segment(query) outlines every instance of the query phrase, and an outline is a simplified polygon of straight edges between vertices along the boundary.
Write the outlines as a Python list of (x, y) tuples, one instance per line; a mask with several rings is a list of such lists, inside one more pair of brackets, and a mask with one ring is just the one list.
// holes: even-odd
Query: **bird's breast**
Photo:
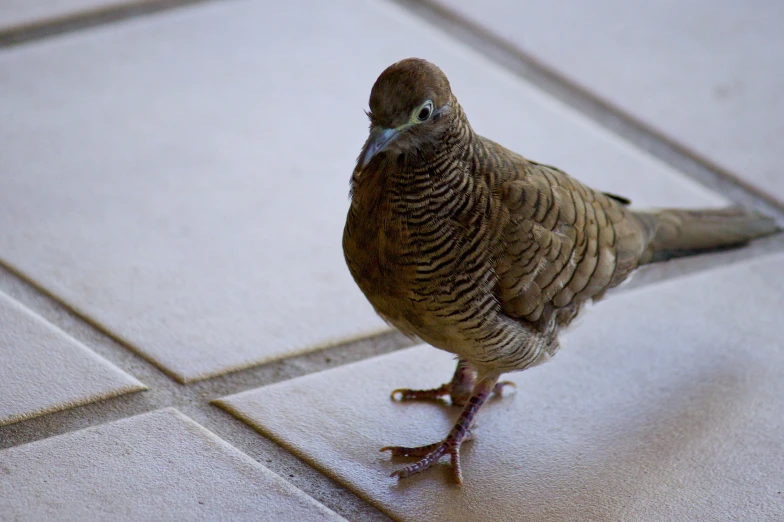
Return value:
[[(436, 346), (457, 352), (455, 347), (466, 339), (457, 318), (465, 316), (464, 311), (485, 292), (488, 265), (474, 256), (477, 221), (448, 210), (452, 208), (465, 210), (471, 208), (458, 201), (444, 201), (443, 194), (437, 199), (430, 194), (440, 194), (431, 187), (420, 195), (395, 193), (372, 198), (355, 191), (344, 234), (344, 250), (348, 266), (357, 284), (380, 315), (405, 333), (413, 334)], [(459, 198), (460, 194), (452, 192), (452, 197)]]
[(369, 201), (360, 194), (355, 194), (348, 214), (343, 237), (343, 246), (345, 258), (349, 269), (356, 283), (367, 298), (381, 316), (399, 327), (411, 278), (411, 269), (404, 264), (402, 253), (410, 240), (404, 222), (393, 211), (387, 198), (379, 197)]

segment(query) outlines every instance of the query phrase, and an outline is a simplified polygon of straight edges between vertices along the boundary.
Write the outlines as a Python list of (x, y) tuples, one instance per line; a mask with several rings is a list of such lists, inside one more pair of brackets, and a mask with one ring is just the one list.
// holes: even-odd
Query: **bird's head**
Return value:
[(382, 72), (373, 86), (369, 102), (370, 134), (357, 161), (357, 170), (362, 170), (375, 158), (385, 153), (397, 154), (420, 153), (429, 146), (435, 146), (442, 135), (449, 126), (450, 114), (454, 99), (447, 77), (437, 66), (425, 60), (416, 58), (408, 58), (392, 65)]

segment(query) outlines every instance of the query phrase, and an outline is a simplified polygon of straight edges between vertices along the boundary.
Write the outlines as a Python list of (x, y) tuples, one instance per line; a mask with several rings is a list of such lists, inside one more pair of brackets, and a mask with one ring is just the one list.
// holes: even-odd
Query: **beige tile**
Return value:
[(130, 376), (4, 294), (0, 293), (0, 382), (0, 426), (80, 405), (114, 397), (122, 394), (147, 389), (142, 383)]
[(395, 6), (379, 3), (297, 1), (272, 3), (237, 1), (205, 4), (16, 48), (0, 53), (0, 69), (6, 71), (0, 112), (0, 148), (6, 174), (0, 177), (0, 257), (130, 344), (178, 379), (190, 381), (282, 357), (384, 328), (347, 273), (340, 245), (347, 204), (348, 180), (368, 128), (363, 112), (375, 77), (389, 64), (408, 55), (426, 56), (444, 67), (477, 129), (537, 159), (560, 165), (584, 180), (647, 205), (714, 205), (721, 199), (443, 35)]
[(446, 380), (453, 369), (452, 357), (431, 347), (417, 347), (225, 398), (219, 404), (400, 520), (780, 520), (784, 514), (784, 379), (784, 342), (780, 334), (784, 255), (777, 255), (618, 295), (590, 310), (567, 336), (565, 347), (551, 362), (510, 377), (518, 384), (517, 394), (490, 401), (479, 413), (475, 440), (465, 444), (462, 457), (464, 485), (461, 489), (448, 481), (447, 464), (399, 484), (387, 475), (411, 459), (394, 459), (377, 450), (385, 444), (416, 445), (437, 441), (445, 435), (458, 411), (438, 404), (394, 403), (388, 396), (397, 387), (432, 387)]
[(101, 520), (122, 521), (229, 520), (280, 521), (284, 520), (335, 521), (343, 519), (330, 510), (176, 410), (166, 409), (0, 451), (0, 507), (4, 520)]
[[(129, 0), (3, 0), (0, 4), (0, 32), (16, 27), (38, 22), (56, 20), (73, 14), (89, 12), (129, 3)], [(149, 0), (136, 0), (142, 4)]]
[(522, 2), (511, 0), (437, 0), (481, 24), (600, 96), (699, 153), (784, 201), (784, 178), (781, 174), (781, 143), (784, 138), (784, 70), (781, 66), (781, 50), (784, 46), (784, 3), (766, 0), (737, 1), (731, 0), (666, 0), (653, 2), (642, 0), (561, 1), (533, 0)]

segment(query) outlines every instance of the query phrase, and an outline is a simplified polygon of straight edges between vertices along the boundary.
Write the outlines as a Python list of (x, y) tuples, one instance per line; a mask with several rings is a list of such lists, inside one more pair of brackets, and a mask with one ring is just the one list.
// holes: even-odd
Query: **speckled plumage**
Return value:
[(351, 178), (352, 198), (343, 238), (345, 257), (353, 277), (379, 315), (404, 332), (457, 355), (460, 362), (452, 382), (437, 389), (420, 392), (399, 389), (400, 398), (409, 399), (450, 395), (454, 403), (466, 405), (461, 418), (443, 442), (418, 448), (390, 448), (394, 454), (424, 457), (418, 462), (396, 473), (400, 478), (424, 470), (446, 454), (451, 455), (457, 480), (461, 480), (458, 451), (476, 411), (494, 389), (501, 373), (523, 370), (552, 356), (558, 349), (558, 331), (570, 323), (585, 302), (602, 298), (606, 290), (623, 282), (638, 265), (700, 250), (741, 244), (755, 237), (775, 232), (775, 225), (765, 217), (736, 208), (722, 210), (634, 212), (624, 198), (593, 190), (556, 168), (531, 161), (474, 132), (443, 73), (430, 62), (410, 58), (389, 66), (374, 84), (370, 99), (371, 133)]

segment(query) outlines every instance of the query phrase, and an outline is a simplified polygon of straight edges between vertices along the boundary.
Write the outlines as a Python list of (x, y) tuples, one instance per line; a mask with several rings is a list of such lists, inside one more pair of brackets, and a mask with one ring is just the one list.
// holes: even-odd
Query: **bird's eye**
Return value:
[(419, 110), (416, 117), (421, 122), (428, 120), (431, 116), (433, 112), (433, 105), (432, 101), (428, 100)]

